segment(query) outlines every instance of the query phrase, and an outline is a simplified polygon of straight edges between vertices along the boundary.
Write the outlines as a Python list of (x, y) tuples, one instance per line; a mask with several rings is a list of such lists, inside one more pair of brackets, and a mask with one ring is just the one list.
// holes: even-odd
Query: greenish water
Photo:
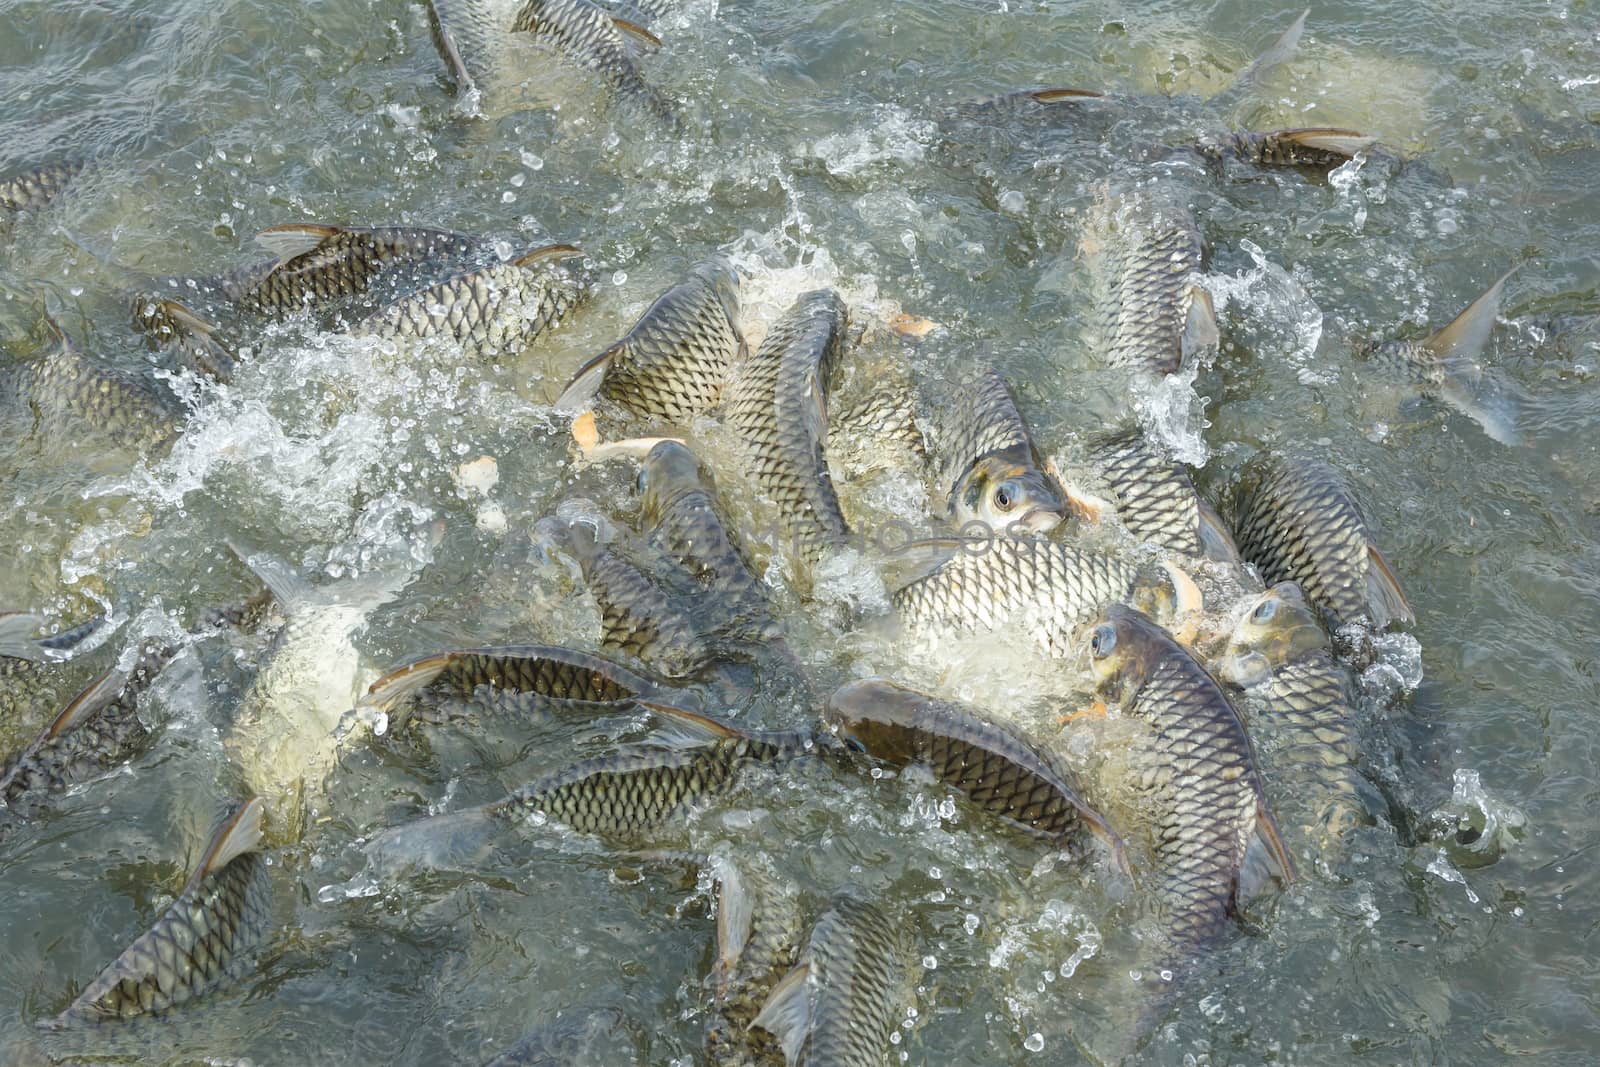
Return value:
[[(0, 318), (17, 354), (34, 351), (40, 294), (88, 353), (130, 370), (149, 362), (113, 292), (133, 274), (204, 275), (255, 259), (254, 232), (292, 221), (442, 225), (517, 242), (548, 234), (583, 246), (598, 286), (590, 304), (512, 363), (455, 367), (445, 351), (386, 350), (290, 323), (263, 332), (229, 388), (176, 381), (194, 410), (170, 455), (136, 463), (88, 439), (40, 438), (7, 384), (0, 394), (0, 604), (72, 620), (109, 608), (124, 625), (95, 655), (102, 666), (136, 629), (168, 633), (258, 587), (224, 545), (232, 537), (271, 549), (313, 574), (408, 564), (417, 576), (355, 639), (369, 668), (451, 645), (535, 641), (594, 647), (595, 611), (562, 566), (541, 562), (528, 531), (566, 496), (588, 496), (631, 523), (630, 465), (574, 466), (564, 423), (547, 408), (569, 376), (702, 255), (727, 250), (747, 275), (745, 326), (752, 339), (803, 289), (837, 285), (862, 321), (902, 306), (943, 325), (912, 352), (919, 375), (955, 374), (982, 351), (1007, 375), (1044, 451), (1060, 457), (1127, 404), (1126, 383), (1097, 368), (1078, 233), (1099, 181), (1138, 172), (1131, 150), (1215, 127), (1204, 101), (1299, 12), (1253, 5), (690, 3), (665, 22), (645, 76), (684, 107), (686, 133), (661, 135), (574, 73), (534, 87), (560, 108), (457, 113), (419, 5), (389, 0), (0, 2), (1, 171), (71, 154), (97, 163), (52, 209), (17, 226), (0, 269)], [(1170, 438), (1220, 491), (1257, 446), (1309, 445), (1349, 473), (1420, 619), (1366, 677), (1361, 715), (1366, 769), (1388, 800), (1387, 820), (1360, 833), (1344, 860), (1251, 907), (1243, 932), (1210, 956), (1147, 1053), (1159, 1063), (1593, 1063), (1600, 1041), (1596, 999), (1596, 633), (1600, 618), (1600, 199), (1600, 14), (1590, 2), (1398, 6), (1348, 0), (1313, 11), (1299, 54), (1238, 111), (1253, 128), (1351, 124), (1427, 166), (1346, 168), (1331, 180), (1248, 170), (1183, 178), (1209, 241), (1225, 345)], [(629, 1018), (638, 1063), (699, 1062), (715, 923), (692, 873), (625, 860), (555, 831), (508, 841), (480, 872), (420, 877), (347, 898), (365, 837), (401, 821), (490, 799), (546, 770), (640, 735), (635, 721), (543, 721), (358, 743), (342, 755), (305, 844), (273, 853), (276, 925), (250, 978), (160, 1026), (97, 1032), (66, 1054), (178, 1063), (482, 1062), (561, 1009), (610, 1004)], [(915, 928), (925, 967), (896, 1055), (913, 1064), (1076, 1063), (1126, 1018), (1145, 920), (1138, 892), (1104, 862), (1057, 862), (916, 778), (875, 782), (824, 771), (754, 780), (662, 844), (768, 852), (815, 909), (845, 880), (863, 884)], [(159, 687), (154, 749), (1, 842), (0, 1046), (8, 1063), (37, 1055), (33, 1020), (53, 1014), (171, 900), (215, 816), (242, 788), (220, 741), (266, 643), (222, 635), (195, 642)], [(819, 685), (880, 672), (982, 703), (1039, 729), (1068, 707), (1077, 679), (995, 639), (925, 647), (838, 625), (835, 604), (881, 602), (872, 574), (846, 567), (821, 582), (819, 611), (779, 588), (779, 607)], [(1519, 261), (1486, 361), (1525, 394), (1526, 448), (1498, 446), (1459, 414), (1371, 389), (1350, 339), (1426, 335)], [(948, 104), (1032, 84), (1195, 95), (1178, 107), (1137, 109), (1105, 131), (1010, 129), (964, 154), (941, 146), (935, 120)], [(919, 520), (927, 504), (908, 478), (841, 486), (850, 518)], [(1449, 843), (1436, 812), (1486, 809), (1508, 828), (1472, 848)], [(486, 500), (451, 477), (459, 463), (492, 454), (501, 476)], [(703, 452), (726, 484), (738, 485), (725, 440), (705, 426)], [(47, 709), (0, 727), (7, 752), (38, 731)], [(1105, 740), (1088, 726), (1061, 736), (1062, 750), (1083, 755)], [(752, 716), (792, 725), (809, 711), (766, 702)], [(741, 491), (728, 510), (747, 526), (768, 517)]]

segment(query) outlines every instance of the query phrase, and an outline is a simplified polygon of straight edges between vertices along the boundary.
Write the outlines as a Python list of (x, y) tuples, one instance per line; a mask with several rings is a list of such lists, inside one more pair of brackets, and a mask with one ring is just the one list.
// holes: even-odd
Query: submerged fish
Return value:
[(1141, 612), (1115, 604), (1102, 615), (1088, 638), (1091, 664), (1100, 696), (1151, 728), (1137, 755), (1131, 781), (1153, 823), (1153, 846), (1160, 877), (1158, 892), (1164, 910), (1167, 941), (1181, 956), (1214, 940), (1231, 922), (1230, 914), (1241, 893), (1239, 883), (1249, 849), (1261, 847), (1272, 862), (1266, 867), (1287, 881), (1294, 871), (1273, 822), (1250, 742), (1236, 712), (1219, 686), (1194, 657), (1168, 633)]
[(1326, 169), (1342, 165), (1361, 153), (1369, 151), (1376, 145), (1376, 139), (1354, 130), (1339, 128), (1320, 127), (1279, 130), (1266, 132), (1232, 132), (1203, 137), (1196, 145), (1201, 154), (1216, 161), (1236, 160), (1261, 166), (1302, 167)]
[(150, 929), (131, 944), (91, 982), (63, 1013), (41, 1025), (55, 1028), (163, 1013), (209, 992), (239, 976), (251, 953), (266, 931), (269, 920), (270, 894), (266, 867), (259, 853), (264, 803), (254, 797), (227, 818), (217, 830), (181, 892)]
[(912, 938), (905, 926), (869, 900), (860, 888), (848, 886), (838, 891), (813, 925), (798, 963), (780, 982), (752, 1024), (777, 1036), (790, 1067), (871, 1067), (883, 1063), (890, 1046), (889, 1036), (911, 999), (914, 971)]
[(1277, 740), (1272, 750), (1273, 790), (1281, 799), (1278, 810), (1288, 807), (1309, 813), (1314, 846), (1331, 856), (1351, 829), (1370, 820), (1361, 796), (1370, 789), (1355, 768), (1359, 755), (1349, 673), (1334, 657), (1330, 641), (1294, 582), (1279, 583), (1253, 602), (1236, 624), (1219, 667), (1218, 676), (1246, 690), (1257, 728), (1270, 730)]
[(383, 276), (393, 273), (420, 277), (422, 271), (439, 267), (475, 252), (479, 243), (466, 235), (449, 230), (413, 227), (350, 227), (315, 224), (289, 224), (268, 228), (257, 235), (257, 241), (278, 256), (275, 260), (257, 264), (226, 275), (197, 282), (200, 291), (214, 291), (241, 307), (260, 314), (283, 315), (365, 293)]
[(300, 838), (307, 795), (316, 796), (332, 766), (336, 745), (335, 728), (357, 698), (360, 657), (353, 641), (373, 609), (391, 599), (409, 579), (409, 575), (370, 574), (333, 588), (316, 589), (284, 562), (266, 553), (246, 550), (230, 543), (235, 554), (271, 589), (285, 617), (236, 713), (224, 745), (242, 767), (252, 790), (271, 806), (274, 834), (291, 843)]
[(727, 419), (741, 439), (752, 466), (752, 481), (777, 503), (781, 528), (797, 556), (808, 565), (818, 563), (828, 551), (844, 545), (848, 532), (824, 457), (828, 393), (841, 354), (847, 322), (847, 308), (834, 290), (817, 290), (802, 295), (783, 317), (773, 324), (760, 348), (736, 367), (727, 390)]
[(184, 367), (220, 383), (231, 383), (236, 367), (236, 356), (218, 336), (218, 327), (175, 300), (141, 295), (134, 300), (134, 325), (147, 335), (158, 349), (172, 352)]
[(1300, 584), (1306, 598), (1336, 631), (1356, 623), (1378, 629), (1414, 621), (1412, 610), (1344, 479), (1331, 466), (1319, 460), (1263, 452), (1247, 463), (1234, 496), (1234, 528), (1240, 551), (1270, 585), (1290, 579)]
[(746, 1067), (782, 1056), (775, 1041), (763, 1030), (750, 1028), (773, 988), (797, 962), (803, 925), (796, 888), (759, 855), (745, 855), (735, 861), (721, 855), (708, 858), (708, 864), (716, 881), (716, 957), (712, 977), (717, 1015), (705, 1034), (707, 1061), (715, 1067)]
[(629, 417), (684, 427), (719, 404), (730, 368), (747, 353), (739, 327), (741, 276), (725, 261), (717, 257), (694, 265), (687, 278), (662, 294), (623, 337), (579, 369), (556, 404), (559, 410), (576, 410), (595, 399)]
[(40, 358), (24, 366), (23, 381), (27, 396), (47, 435), (77, 437), (78, 428), (90, 429), (103, 435), (118, 447), (141, 453), (156, 451), (168, 446), (177, 433), (177, 408), (152, 386), (121, 371), (100, 364), (83, 354), (54, 320), (47, 320), (58, 343)]
[(144, 648), (134, 666), (127, 671), (113, 669), (104, 673), (76, 696), (32, 742), (10, 761), (0, 779), (0, 795), (6, 811), (27, 817), (36, 814), (55, 796), (74, 784), (101, 775), (141, 751), (151, 738), (151, 729), (138, 716), (140, 700), (176, 652), (160, 645)]
[(448, 694), (474, 698), (499, 705), (509, 702), (519, 708), (542, 708), (594, 712), (632, 708), (639, 699), (665, 700), (680, 706), (693, 695), (672, 688), (662, 680), (652, 679), (597, 655), (551, 646), (523, 645), (457, 649), (427, 655), (396, 665), (372, 683), (360, 704), (380, 709), (399, 720), (413, 702)]
[(589, 0), (528, 0), (517, 14), (510, 29), (549, 37), (559, 51), (575, 63), (598, 74), (624, 101), (641, 108), (670, 129), (677, 129), (681, 122), (673, 105), (645, 81), (637, 58), (641, 51), (658, 49), (662, 43), (656, 36), (634, 22), (612, 15)]
[(876, 678), (847, 684), (830, 696), (823, 719), (870, 756), (895, 765), (926, 764), (937, 779), (961, 791), (984, 810), (1046, 837), (1064, 838), (1086, 828), (1106, 842), (1120, 868), (1128, 869), (1121, 838), (1099, 813), (1084, 802), (1059, 762), (1010, 728), (987, 720), (973, 710)]
[(0, 216), (14, 216), (22, 213), (38, 211), (53, 201), (86, 167), (85, 161), (68, 159), (48, 164), (0, 179)]
[(985, 365), (970, 379), (954, 387), (931, 406), (929, 442), (935, 463), (935, 496), (944, 502), (946, 517), (953, 526), (969, 534), (968, 524), (979, 524), (989, 530), (1015, 536), (1027, 533), (1046, 533), (1063, 521), (1065, 504), (1059, 485), (1046, 472), (1004, 379), (993, 368)]
[(1083, 622), (1101, 606), (1130, 598), (1168, 617), (1181, 617), (1198, 609), (1198, 594), (1189, 578), (1168, 565), (1161, 576), (1122, 559), (1040, 539), (993, 538), (969, 540), (944, 539), (913, 543), (900, 552), (901, 558), (926, 561), (917, 571), (896, 583), (890, 598), (903, 624), (918, 629), (987, 632), (1012, 624), (1033, 635), (1052, 656), (1065, 657), (1074, 651), (1074, 636)]
[(1383, 378), (1410, 383), (1428, 396), (1441, 400), (1478, 423), (1487, 436), (1499, 443), (1513, 446), (1525, 443), (1517, 429), (1518, 401), (1506, 383), (1486, 374), (1479, 361), (1497, 317), (1504, 286), (1512, 271), (1506, 272), (1443, 329), (1423, 342), (1390, 341), (1368, 346), (1357, 346), (1357, 350)]
[(43, 638), (32, 636), (46, 623), (44, 618), (33, 613), (0, 611), (0, 722), (25, 721), (33, 711), (53, 698), (58, 680), (55, 664), (98, 627), (100, 620), (96, 619), (64, 633)]
[(1212, 506), (1200, 497), (1183, 465), (1163, 455), (1140, 429), (1101, 434), (1091, 439), (1085, 452), (1093, 474), (1112, 490), (1117, 518), (1135, 539), (1188, 557), (1203, 556), (1227, 562), (1238, 562), (1238, 551), (1223, 521)]
[(657, 743), (632, 745), (612, 754), (579, 762), (553, 772), (489, 804), (395, 828), (376, 836), (366, 850), (370, 867), (387, 877), (420, 867), (437, 868), (470, 862), (483, 854), (497, 834), (512, 825), (553, 820), (574, 831), (637, 844), (702, 803), (731, 789), (745, 771), (758, 766), (777, 766), (818, 752), (818, 738), (809, 731), (749, 732), (722, 721), (671, 706), (650, 704), (649, 708), (663, 724)]
[(639, 1053), (622, 1011), (613, 1007), (570, 1009), (553, 1021), (538, 1027), (489, 1062), (484, 1067), (601, 1067), (635, 1061)]
[(1217, 345), (1219, 334), (1211, 294), (1199, 281), (1207, 260), (1207, 249), (1193, 212), (1178, 200), (1173, 189), (1122, 192), (1101, 198), (1092, 210), (1083, 243), (1096, 284), (1102, 358), (1108, 366), (1164, 375), (1177, 372)]
[(909, 368), (901, 358), (881, 359), (866, 363), (858, 357), (853, 359), (855, 389), (831, 399), (828, 433), (829, 464), (853, 477), (886, 467), (922, 472), (928, 469), (928, 443), (919, 422), (921, 403)]
[(459, 342), (468, 358), (487, 359), (514, 353), (558, 323), (581, 301), (586, 292), (579, 278), (554, 265), (562, 260), (583, 255), (580, 249), (563, 243), (539, 247), (512, 259), (463, 272), (404, 297), (355, 324), (353, 335), (400, 339), (422, 339), (444, 335)]

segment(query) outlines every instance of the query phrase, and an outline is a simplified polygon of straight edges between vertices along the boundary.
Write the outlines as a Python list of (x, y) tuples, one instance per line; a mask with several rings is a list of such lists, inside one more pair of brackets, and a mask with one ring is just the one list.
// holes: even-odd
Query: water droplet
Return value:
[(1023, 1044), (1026, 1049), (1031, 1052), (1040, 1052), (1044, 1047), (1044, 1039), (1042, 1033), (1038, 1032), (1034, 1032), (1027, 1037)]
[(619, 270), (612, 275), (612, 280), (613, 284), (620, 287), (628, 281), (628, 276), (625, 271)]

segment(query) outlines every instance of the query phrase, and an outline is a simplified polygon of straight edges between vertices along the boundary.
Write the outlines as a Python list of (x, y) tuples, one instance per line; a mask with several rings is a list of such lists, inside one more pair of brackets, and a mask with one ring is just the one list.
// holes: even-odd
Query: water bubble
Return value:
[(1022, 214), (1026, 207), (1026, 200), (1024, 194), (1017, 190), (1007, 190), (1001, 194), (997, 201), (1001, 210), (1006, 213), (1016, 215)]
[(926, 955), (921, 959), (921, 964), (924, 970), (931, 971), (937, 969), (937, 958), (932, 955)]
[(1035, 1031), (1027, 1037), (1023, 1043), (1025, 1048), (1031, 1052), (1040, 1052), (1044, 1047), (1045, 1042), (1042, 1033)]

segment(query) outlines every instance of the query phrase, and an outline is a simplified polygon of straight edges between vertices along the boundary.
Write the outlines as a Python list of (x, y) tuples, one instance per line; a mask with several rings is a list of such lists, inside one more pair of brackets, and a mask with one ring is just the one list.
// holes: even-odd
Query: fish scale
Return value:
[(1191, 557), (1203, 552), (1200, 534), (1202, 503), (1184, 467), (1160, 454), (1140, 430), (1132, 430), (1100, 437), (1090, 443), (1087, 455), (1096, 473), (1110, 486), (1117, 498), (1117, 517), (1136, 540)]
[(47, 205), (74, 179), (84, 170), (86, 164), (79, 160), (62, 160), (11, 176), (0, 181), (0, 214), (12, 215), (39, 210)]
[(1216, 159), (1231, 158), (1262, 166), (1332, 168), (1350, 161), (1358, 152), (1371, 148), (1376, 141), (1354, 130), (1325, 128), (1261, 132), (1239, 131), (1210, 136), (1200, 140), (1197, 146), (1203, 154)]
[(728, 421), (740, 437), (748, 457), (753, 481), (777, 503), (781, 528), (795, 551), (807, 563), (816, 564), (828, 550), (843, 546), (849, 533), (824, 458), (827, 397), (843, 345), (847, 321), (846, 306), (834, 290), (818, 290), (803, 294), (771, 328), (759, 349), (736, 368), (728, 389)]
[(601, 649), (623, 651), (675, 679), (693, 673), (713, 659), (711, 651), (699, 630), (681, 609), (672, 603), (671, 598), (636, 567), (612, 553), (603, 549), (599, 557), (585, 567), (585, 579), (601, 610)]
[[(748, 1067), (753, 1064), (782, 1063), (781, 1051), (765, 1030), (750, 1028), (772, 988), (797, 961), (803, 925), (795, 888), (759, 856), (741, 857), (737, 863), (719, 857), (712, 862), (718, 881), (718, 965), (714, 973), (717, 1015), (705, 1034), (707, 1060), (716, 1067)], [(730, 932), (729, 924), (745, 916), (745, 929)]]
[(33, 406), (42, 418), (70, 418), (97, 430), (118, 446), (141, 453), (159, 449), (169, 443), (177, 434), (176, 410), (155, 389), (136, 378), (91, 360), (62, 334), (57, 345), (43, 357), (28, 364), (24, 374), (25, 389)]
[(1196, 277), (1206, 267), (1206, 247), (1199, 227), (1189, 209), (1170, 205), (1150, 211), (1135, 201), (1127, 206), (1127, 213), (1105, 237), (1110, 244), (1090, 257), (1105, 292), (1102, 301), (1104, 360), (1106, 365), (1168, 375), (1179, 370), (1192, 343), (1186, 339), (1195, 300), (1203, 299), (1196, 291)]
[(1005, 381), (993, 368), (983, 367), (973, 378), (950, 390), (945, 403), (937, 406), (931, 422), (930, 444), (936, 457), (938, 485), (943, 492), (951, 492), (971, 467), (982, 457), (1014, 448), (1031, 448), (1031, 440)]
[(959, 549), (935, 570), (896, 589), (890, 598), (902, 621), (913, 627), (982, 632), (1015, 622), (1030, 630), (1052, 656), (1068, 656), (1076, 629), (1096, 608), (1129, 595), (1139, 574), (1133, 565), (1118, 559), (1043, 540), (997, 538), (975, 543), (976, 553)]
[(670, 128), (676, 128), (679, 119), (671, 104), (646, 82), (633, 52), (613, 16), (588, 0), (529, 0), (517, 14), (511, 28), (517, 32), (529, 32), (549, 37), (560, 52), (578, 64), (596, 73), (625, 100), (640, 106)]
[(459, 341), (467, 357), (485, 359), (518, 350), (561, 321), (582, 300), (586, 291), (575, 277), (556, 268), (526, 267), (510, 262), (500, 262), (441, 281), (395, 302), (359, 323), (353, 332), (356, 336), (373, 336), (391, 339), (424, 339), (443, 335)]

